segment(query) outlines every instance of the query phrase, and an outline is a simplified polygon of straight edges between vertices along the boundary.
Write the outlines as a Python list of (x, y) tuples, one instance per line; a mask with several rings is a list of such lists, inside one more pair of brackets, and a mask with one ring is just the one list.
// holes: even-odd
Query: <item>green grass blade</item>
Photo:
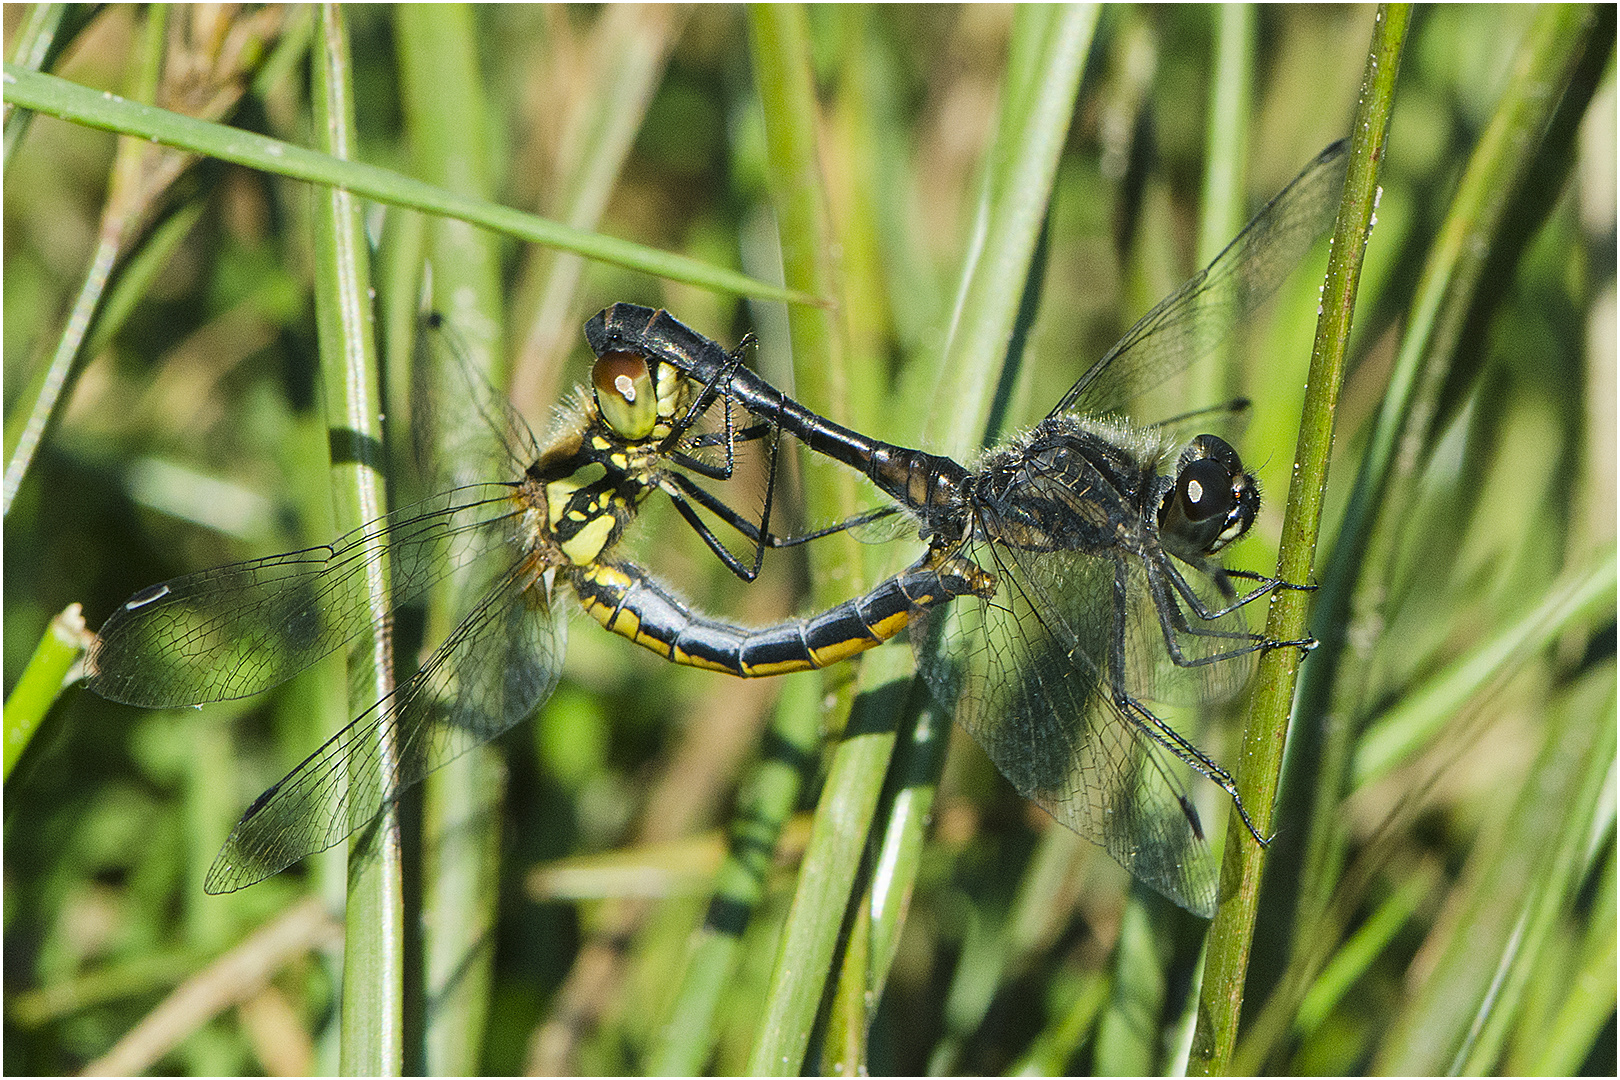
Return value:
[[(1277, 574), (1283, 581), (1310, 581), (1327, 477), (1338, 396), (1342, 383), (1357, 286), (1376, 199), (1378, 169), (1383, 155), (1410, 9), (1399, 4), (1380, 7), (1353, 129), (1346, 188), (1333, 241), (1296, 456), (1296, 467), (1286, 509)], [(1264, 852), (1247, 840), (1234, 808), (1228, 820), (1221, 902), (1211, 927), (1199, 1017), (1188, 1071), (1207, 1075), (1226, 1071), (1234, 1051), (1259, 898)], [(1277, 782), (1301, 652), (1285, 647), (1267, 652), (1261, 659), (1237, 780), (1250, 813), (1261, 829), (1271, 831)], [(1273, 598), (1265, 635), (1278, 642), (1305, 637), (1306, 598), (1300, 591), (1283, 591)]]
[[(422, 1045), (412, 1070), (432, 1075), (467, 1075), (479, 1070), (488, 1007), (505, 780), (505, 768), (495, 748), (483, 746), (463, 755), (428, 777), (423, 788), (422, 937)], [(465, 5), (406, 5), (396, 9), (394, 21), (408, 136), (418, 175), (437, 186), (474, 199), (489, 200), (495, 186), (488, 175), (483, 74), (478, 67), (474, 11)], [(458, 221), (434, 218), (428, 224), (427, 251), (433, 309), (445, 312), (470, 364), (495, 386), (505, 385), (504, 307), (496, 236)], [(438, 402), (435, 417), (446, 430), (416, 433), (440, 446), (455, 445), (478, 420), (462, 415), (455, 402)], [(430, 600), (429, 633), (434, 640), (451, 630), (455, 588), (438, 591)], [(454, 359), (434, 349), (432, 361), (445, 365)], [(437, 381), (440, 386), (459, 386), (453, 374)], [(476, 587), (472, 581), (457, 581), (457, 589)], [(465, 463), (445, 462), (459, 470)]]
[(357, 196), (459, 219), (493, 231), (663, 277), (729, 293), (810, 304), (820, 303), (817, 297), (766, 284), (735, 272), (614, 238), (585, 232), (530, 214), (451, 192), (391, 170), (335, 157), (232, 127), (202, 121), (92, 90), (55, 77), (7, 65), (4, 72), (4, 100), (64, 119), (313, 183), (346, 188)]
[[(336, 187), (321, 190), (314, 213), (315, 293), (331, 439), (335, 524), (343, 533), (387, 513), (385, 463), (383, 451), (381, 383), (374, 335), (369, 258), (358, 196)], [(403, 1068), (404, 984), (404, 920), (398, 809), (387, 803), (375, 828), (365, 830), (352, 846), (349, 878), (343, 987), (342, 1068), (348, 1074), (398, 1075)], [(316, 126), (333, 158), (343, 158), (355, 152), (353, 83), (347, 31), (341, 8), (324, 7), (316, 40), (312, 92)], [(364, 637), (349, 653), (351, 716), (393, 693), (394, 673), (391, 633)], [(365, 584), (375, 626), (391, 626), (387, 564), (380, 558)], [(398, 757), (399, 748), (383, 745), (373, 759), (381, 769)], [(381, 729), (372, 737), (387, 739)]]
[(819, 674), (789, 676), (790, 684), (779, 701), (765, 741), (767, 752), (747, 779), (732, 822), (726, 858), (720, 870), (704, 922), (694, 934), (690, 953), (667, 1020), (648, 1058), (648, 1074), (682, 1076), (701, 1073), (713, 1052), (720, 1001), (737, 970), (745, 928), (764, 895), (766, 876), (784, 826), (796, 806), (820, 742)]
[(1612, 609), (1617, 580), (1616, 553), (1611, 549), (1605, 558), (1550, 590), (1546, 598), (1525, 616), (1404, 695), (1403, 699), (1369, 726), (1356, 747), (1351, 772), (1352, 784), (1358, 789), (1377, 780), (1428, 745), (1480, 690), (1504, 680), (1563, 633)]
[[(42, 70), (54, 53), (59, 52), (65, 40), (62, 31), (71, 5), (56, 3), (36, 3), (31, 6), (14, 38), (11, 62), (27, 70)], [(10, 108), (5, 111), (3, 144), (3, 163), (9, 166), (15, 148), (26, 132), (33, 114), (30, 110)]]
[(9, 778), (15, 764), (42, 723), (46, 714), (67, 684), (69, 672), (92, 640), (85, 626), (80, 605), (73, 604), (53, 618), (6, 702), (2, 722), (4, 741), (3, 771), (0, 775), (0, 783)]
[[(1544, 9), (1537, 32), (1522, 48), (1515, 81), (1508, 87), (1459, 187), (1444, 230), (1432, 252), (1416, 292), (1409, 324), (1369, 448), (1363, 460), (1317, 604), (1312, 628), (1322, 645), (1301, 679), (1300, 706), (1302, 716), (1324, 715), (1344, 644), (1344, 628), (1350, 623), (1353, 592), (1377, 517), (1385, 512), (1402, 432), (1423, 428), (1413, 411), (1432, 410), (1445, 365), (1453, 351), (1478, 289), (1488, 249), (1468, 238), (1494, 233), (1532, 161), (1535, 149), (1575, 58), (1578, 23), (1567, 10)], [(1340, 774), (1349, 764), (1349, 748), (1342, 739), (1313, 751), (1311, 731), (1306, 730), (1297, 758), (1320, 763), (1320, 777), (1311, 786), (1318, 804), (1301, 814), (1312, 832), (1305, 855), (1300, 917), (1307, 926), (1322, 909), (1336, 879), (1332, 815), (1345, 788)]]
[(1606, 856), (1593, 872), (1598, 895), (1572, 977), (1569, 967), (1559, 967), (1555, 976), (1568, 992), (1548, 1023), (1523, 1033), (1521, 1054), (1507, 1061), (1504, 1073), (1543, 1076), (1575, 1075), (1596, 1047), (1596, 1041), (1616, 1010), (1616, 970), (1617, 946), (1615, 846), (1611, 819)]
[[(120, 142), (95, 249), (49, 364), (31, 381), (26, 397), (11, 410), (5, 425), (5, 471), (0, 496), (0, 516), (8, 515), (18, 490), (42, 442), (57, 419), (58, 409), (67, 400), (77, 373), (87, 358), (81, 349), (103, 299), (114, 268), (149, 202), (136, 192), (141, 161), (149, 159), (145, 147), (127, 142)], [(164, 8), (160, 5), (148, 12), (137, 69), (131, 73), (134, 94), (143, 101), (154, 98), (161, 73), (166, 22)], [(20, 68), (19, 73), (27, 77), (52, 78)], [(9, 88), (11, 67), (8, 63), (6, 80)]]
[(1069, 997), (1067, 1009), (1044, 1028), (1032, 1043), (1029, 1049), (1008, 1072), (1010, 1076), (1046, 1076), (1067, 1075), (1071, 1073), (1071, 1063), (1093, 1027), (1112, 990), (1108, 980), (1100, 976), (1085, 979)]
[(1554, 702), (1537, 758), (1505, 819), (1473, 850), (1457, 917), (1440, 922), (1426, 945), (1435, 967), (1408, 998), (1383, 1039), (1371, 1067), (1382, 1074), (1496, 1073), (1505, 1037), (1520, 1007), (1525, 981), (1558, 918), (1570, 908), (1582, 875), (1594, 818), (1606, 779), (1614, 767), (1616, 747), (1614, 667), (1600, 664)]
[[(760, 1075), (800, 1072), (827, 981), (873, 807), (893, 742), (892, 731), (861, 737), (848, 729), (835, 754), (780, 945), (765, 1012), (750, 1058), (749, 1071)], [(769, 178), (781, 234), (784, 281), (800, 290), (824, 295), (835, 286), (826, 241), (830, 227), (817, 154), (817, 105), (809, 54), (809, 27), (805, 8), (797, 5), (759, 5), (749, 9), (749, 33), (765, 126)], [(834, 397), (848, 353), (841, 317), (828, 309), (796, 310), (789, 324), (801, 396), (812, 409), (831, 409), (840, 416), (845, 406)], [(850, 513), (853, 508), (853, 476), (824, 470), (816, 474), (805, 495), (812, 513)], [(846, 568), (829, 578), (828, 566), (857, 567), (859, 555), (848, 536), (815, 554), (821, 563), (819, 581), (838, 581), (837, 592), (857, 585)], [(833, 710), (848, 709), (847, 687)]]
[(1295, 1033), (1304, 1036), (1311, 1035), (1351, 989), (1355, 981), (1367, 973), (1395, 936), (1405, 928), (1418, 908), (1434, 891), (1439, 883), (1437, 870), (1431, 867), (1410, 876), (1395, 893), (1385, 899), (1368, 919), (1348, 939), (1322, 970), (1316, 981), (1299, 1004), (1294, 1020)]
[[(934, 418), (947, 418), (924, 432), (942, 453), (965, 457), (982, 445), (993, 396), (1019, 313), (1040, 231), (1048, 213), (1049, 198), (1098, 14), (1095, 6), (1081, 5), (1056, 9), (1045, 26), (1047, 15), (1038, 8), (1019, 8), (1010, 45), (1014, 60), (987, 171), (986, 209), (982, 241), (973, 247), (963, 271), (958, 303), (940, 362), (941, 375), (933, 396)], [(1017, 58), (1027, 54), (1037, 71), (1020, 77)], [(1040, 23), (1041, 35), (1021, 29), (1027, 22)], [(1023, 49), (1019, 44), (1027, 38), (1035, 38)], [(1016, 93), (1021, 84), (1028, 84), (1024, 94)]]
[[(1249, 120), (1253, 105), (1253, 74), (1256, 28), (1254, 7), (1246, 4), (1222, 3), (1215, 10), (1214, 68), (1210, 86), (1205, 141), (1207, 158), (1204, 170), (1196, 263), (1204, 267), (1214, 260), (1246, 222), (1247, 163), (1249, 156)], [(1228, 348), (1217, 347), (1207, 358), (1195, 363), (1188, 377), (1186, 401), (1214, 403), (1239, 396), (1238, 369), (1228, 361)]]
[[(1142, 886), (1130, 888), (1122, 929), (1114, 951), (1111, 996), (1099, 1020), (1095, 1053), (1100, 1070), (1120, 1074), (1185, 1068), (1186, 1037), (1179, 1038), (1172, 1049), (1160, 1029), (1167, 1001), (1195, 1002), (1203, 966), (1173, 952), (1171, 942), (1205, 929), (1191, 930), (1189, 917), (1171, 909), (1163, 898)], [(1245, 224), (1249, 120), (1255, 27), (1252, 7), (1224, 3), (1217, 9), (1212, 77), (1209, 92), (1197, 265), (1208, 265)], [(1190, 403), (1229, 400), (1239, 393), (1238, 367), (1230, 362), (1231, 343), (1223, 343), (1193, 365), (1184, 378), (1184, 400)], [(1191, 1023), (1182, 1018), (1182, 1035), (1191, 1034)], [(1156, 928), (1154, 933), (1141, 932), (1146, 925)]]
[[(955, 407), (990, 417), (994, 394), (1021, 360), (1010, 341), (1024, 332), (1018, 321), (1026, 316), (1046, 268), (1037, 255), (1045, 211), (1036, 211), (1036, 201), (1049, 201), (1059, 164), (1059, 155), (1096, 26), (1098, 9), (1081, 5), (1054, 9), (1020, 8), (1014, 18), (1007, 96), (987, 172), (983, 211), (989, 250), (1001, 254), (964, 265), (958, 296), (968, 302), (958, 317), (958, 327), (1001, 327), (1001, 331), (965, 332), (947, 343), (947, 372), (959, 366), (981, 372), (978, 383), (959, 385)], [(871, 901), (874, 914), (872, 964), (866, 987), (870, 1000), (879, 1000), (897, 954), (909, 896), (916, 882), (951, 728), (951, 716), (917, 683), (911, 708), (918, 714), (906, 728), (895, 776), (893, 800), (886, 812)], [(959, 459), (968, 457), (986, 435), (981, 429), (950, 449)], [(1020, 272), (1010, 272), (1019, 256), (1024, 260)], [(1026, 890), (1041, 878), (1033, 869)], [(1013, 959), (1003, 950), (1003, 963)]]
[[(1015, 21), (1013, 53), (1029, 59), (1009, 75), (1000, 134), (986, 171), (986, 241), (963, 272), (962, 303), (942, 365), (954, 382), (939, 393), (953, 405), (940, 413), (977, 416), (980, 430), (950, 432), (942, 441), (959, 452), (978, 444), (997, 378), (992, 374), (1004, 359), (1045, 211), (1047, 196), (1068, 123), (1095, 12), (1090, 9), (1064, 9), (1057, 15), (1023, 8)], [(836, 754), (822, 803), (839, 807), (837, 840), (818, 850), (814, 833), (795, 908), (816, 913), (796, 924), (792, 916), (782, 950), (801, 979), (813, 981), (821, 954), (794, 936), (796, 929), (829, 949), (843, 922), (843, 908), (896, 737), (893, 719), (908, 697), (908, 658), (890, 649), (864, 661), (861, 683), (867, 687)], [(820, 994), (818, 986), (800, 984), (768, 1018), (750, 1066), (758, 1071), (799, 1068)], [(873, 896), (872, 907), (896, 920), (884, 933), (884, 952), (874, 953), (866, 1000), (875, 1000), (890, 961), (909, 873), (885, 876), (885, 896)], [(920, 845), (922, 815), (906, 815), (899, 824), (913, 850)], [(849, 1032), (868, 1021), (849, 1017), (830, 1025), (829, 1044), (849, 1045), (838, 1032)], [(815, 865), (827, 866), (827, 878), (813, 875)]]
[[(667, 65), (668, 55), (686, 21), (686, 12), (677, 6), (614, 6), (604, 8), (588, 43), (595, 62), (586, 66), (587, 90), (564, 121), (565, 128), (550, 205), (556, 218), (577, 229), (594, 231), (607, 208)], [(558, 399), (562, 361), (579, 339), (578, 293), (588, 265), (579, 255), (538, 247), (529, 251), (515, 286), (509, 314), (515, 337), (521, 337), (513, 365), (511, 400), (525, 415), (538, 415)]]
[[(1573, 695), (1565, 707), (1571, 726), (1546, 785), (1560, 784), (1564, 790), (1547, 800), (1542, 771), (1533, 774), (1525, 789), (1526, 802), (1539, 801), (1541, 805), (1527, 805), (1516, 846), (1533, 849), (1537, 841), (1557, 837), (1550, 855), (1527, 880), (1532, 884), (1525, 906), (1524, 933), (1508, 954), (1509, 964), (1498, 991), (1482, 1003), (1467, 1040), (1459, 1050), (1460, 1073), (1492, 1076), (1500, 1071), (1509, 1034), (1522, 1014), (1527, 983), (1542, 959), (1559, 960), (1555, 947), (1559, 924), (1574, 906), (1585, 867), (1586, 845), (1605, 785), (1614, 770), (1616, 758), (1616, 703), (1613, 667), (1600, 668), (1588, 682), (1586, 695)], [(1545, 817), (1551, 829), (1533, 820), (1546, 808), (1556, 812)]]
[[(14, 406), (6, 425), (6, 461), (0, 512), (8, 514), (19, 487), (89, 355), (83, 351), (84, 338), (98, 314), (115, 267), (147, 231), (164, 198), (192, 162), (191, 156), (141, 141), (119, 141), (112, 179), (89, 268), (47, 369), (33, 381), (25, 405)], [(182, 71), (198, 44), (191, 32), (200, 28), (191, 12), (186, 13), (173, 39), (179, 43), (172, 68), (165, 46), (169, 36), (168, 8), (160, 4), (150, 9), (143, 28), (141, 60), (132, 75), (135, 97), (155, 101), (160, 92), (214, 118), (233, 111), (245, 88), (247, 68), (258, 54), (254, 48), (276, 32), (281, 20), (276, 12), (250, 14), (233, 21), (207, 23), (207, 33), (233, 32), (240, 48), (205, 72)], [(8, 91), (15, 77), (74, 86), (53, 77), (8, 65), (4, 79)], [(113, 97), (75, 86), (73, 90), (105, 99)], [(124, 103), (132, 108), (152, 110), (153, 106)]]
[[(1521, 47), (1510, 80), (1464, 175), (1439, 238), (1431, 250), (1416, 289), (1407, 329), (1324, 574), (1312, 619), (1312, 633), (1322, 642), (1301, 675), (1296, 714), (1307, 720), (1292, 731), (1282, 819), (1289, 824), (1269, 856), (1266, 905), (1297, 927), (1287, 993), (1301, 995), (1322, 955), (1319, 927), (1339, 884), (1344, 840), (1339, 808), (1349, 787), (1354, 724), (1321, 724), (1314, 720), (1356, 711), (1354, 702), (1337, 702), (1342, 665), (1367, 662), (1349, 655), (1346, 631), (1355, 618), (1356, 584), (1368, 567), (1384, 563), (1368, 554), (1380, 515), (1395, 523), (1403, 519), (1410, 502), (1394, 496), (1398, 447), (1428, 425), (1413, 414), (1429, 415), (1463, 328), (1477, 300), (1483, 272), (1496, 249), (1468, 238), (1495, 234), (1534, 158), (1579, 51), (1571, 12), (1548, 8), (1538, 13), (1538, 28)], [(1263, 1051), (1245, 1049), (1245, 1061), (1263, 1060)]]

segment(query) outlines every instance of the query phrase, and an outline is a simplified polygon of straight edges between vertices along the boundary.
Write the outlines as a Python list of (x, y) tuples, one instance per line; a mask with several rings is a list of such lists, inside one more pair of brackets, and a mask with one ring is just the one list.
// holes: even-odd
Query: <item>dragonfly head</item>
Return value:
[(1186, 562), (1198, 562), (1244, 535), (1252, 525), (1260, 506), (1260, 493), (1254, 476), (1245, 470), (1237, 452), (1218, 436), (1203, 434), (1194, 439), (1179, 455), (1174, 483), (1165, 494), (1158, 511), (1160, 538), (1165, 548)]

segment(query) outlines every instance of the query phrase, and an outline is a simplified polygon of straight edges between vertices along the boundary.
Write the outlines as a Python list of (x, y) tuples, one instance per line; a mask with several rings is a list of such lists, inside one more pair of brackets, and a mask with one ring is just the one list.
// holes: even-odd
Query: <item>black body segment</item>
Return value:
[(868, 437), (820, 416), (777, 390), (715, 342), (684, 325), (664, 310), (620, 302), (608, 307), (588, 321), (585, 331), (588, 343), (598, 355), (620, 350), (635, 350), (677, 366), (698, 383), (714, 387), (750, 411), (782, 428), (814, 451), (861, 471), (874, 485), (901, 504), (913, 508), (927, 506), (946, 512), (961, 508), (968, 471), (952, 459), (901, 447)]
[(814, 616), (760, 628), (746, 628), (696, 612), (634, 564), (602, 560), (569, 570), (569, 581), (586, 612), (608, 629), (678, 664), (725, 672), (741, 677), (761, 677), (822, 668), (877, 646), (897, 635), (927, 609), (964, 595), (990, 596), (995, 592), (995, 581), (976, 565), (930, 553), (912, 567), (882, 582), (861, 597), (844, 602)]

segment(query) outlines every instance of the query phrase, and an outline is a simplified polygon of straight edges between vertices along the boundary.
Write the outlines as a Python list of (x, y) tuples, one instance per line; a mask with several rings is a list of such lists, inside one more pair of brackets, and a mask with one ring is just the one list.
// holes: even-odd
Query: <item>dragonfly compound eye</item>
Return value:
[(645, 439), (651, 434), (658, 420), (658, 403), (646, 359), (639, 353), (624, 351), (609, 351), (598, 357), (593, 366), (592, 377), (598, 408), (615, 433), (628, 440)]
[(1181, 553), (1212, 554), (1246, 533), (1258, 511), (1259, 493), (1252, 475), (1245, 471), (1235, 450), (1215, 436), (1204, 435), (1195, 440), (1182, 455), (1173, 488), (1168, 491), (1160, 508), (1160, 532), (1170, 549)]
[(1183, 515), (1192, 522), (1203, 522), (1218, 516), (1224, 518), (1229, 511), (1233, 502), (1229, 473), (1217, 462), (1209, 458), (1192, 463), (1182, 470), (1177, 479), (1175, 498)]

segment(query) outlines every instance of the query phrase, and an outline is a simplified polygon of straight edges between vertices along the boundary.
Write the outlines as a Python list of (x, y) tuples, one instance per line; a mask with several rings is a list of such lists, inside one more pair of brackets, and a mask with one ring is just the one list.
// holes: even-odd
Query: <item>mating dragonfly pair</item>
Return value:
[[(1284, 644), (1249, 631), (1243, 608), (1287, 583), (1221, 567), (1217, 554), (1253, 524), (1260, 493), (1231, 446), (1207, 433), (1179, 447), (1166, 427), (1132, 426), (1117, 415), (1127, 401), (1205, 354), (1279, 285), (1328, 226), (1345, 170), (1345, 145), (1327, 148), (1201, 273), (1153, 309), (1080, 378), (1044, 420), (967, 468), (952, 460), (867, 438), (802, 407), (741, 364), (743, 348), (729, 351), (658, 310), (617, 303), (587, 323), (593, 385), (566, 413), (571, 419), (542, 446), (502, 400), (489, 404), (514, 480), (460, 486), (362, 527), (329, 545), (189, 575), (139, 592), (106, 621), (86, 661), (87, 685), (110, 699), (159, 708), (250, 696), (280, 683), (373, 626), (363, 586), (386, 547), (393, 601), (404, 604), (463, 566), (483, 575), (455, 628), (405, 685), (355, 720), (249, 807), (205, 878), (208, 892), (238, 890), (345, 839), (435, 768), (517, 724), (548, 698), (560, 673), (565, 631), (558, 582), (603, 626), (678, 663), (749, 677), (820, 668), (887, 641), (909, 625), (919, 643), (938, 628), (939, 651), (919, 650), (924, 678), (1017, 789), (1179, 905), (1207, 917), (1215, 908), (1217, 867), (1182, 775), (1189, 769), (1220, 785), (1261, 844), (1229, 774), (1152, 711), (1150, 701), (1220, 701), (1242, 687), (1255, 652)], [(769, 533), (776, 441), (781, 432), (863, 473), (896, 504), (855, 520), (905, 513), (927, 548), (906, 571), (817, 616), (751, 629), (697, 613), (614, 549), (645, 499), (661, 490), (734, 573), (751, 580), (766, 549), (823, 537), (853, 522), (789, 540)], [(772, 469), (759, 522), (738, 513), (686, 474), (728, 480), (737, 442), (769, 439)], [(707, 527), (696, 503), (755, 545), (747, 567)]]

